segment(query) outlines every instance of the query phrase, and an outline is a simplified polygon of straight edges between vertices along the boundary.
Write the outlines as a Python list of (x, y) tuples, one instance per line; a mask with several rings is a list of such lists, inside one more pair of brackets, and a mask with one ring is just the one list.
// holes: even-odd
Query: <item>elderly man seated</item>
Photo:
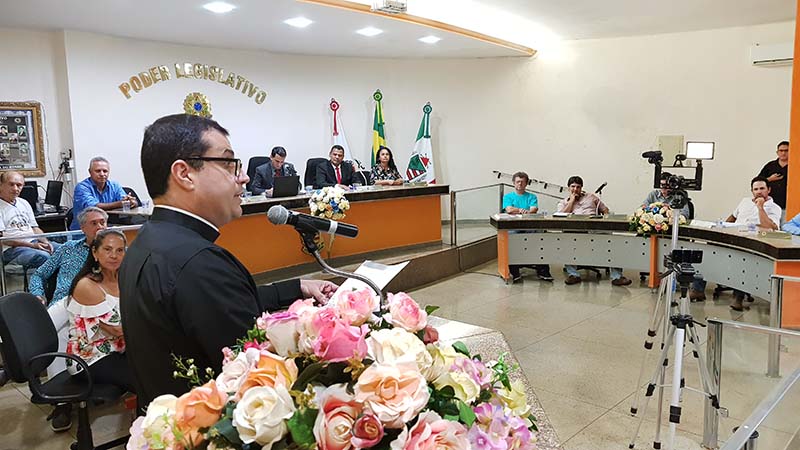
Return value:
[(77, 220), (85, 237), (81, 239), (69, 241), (56, 250), (48, 260), (43, 264), (31, 275), (29, 283), (29, 291), (47, 305), (45, 290), (47, 280), (56, 275), (56, 287), (52, 297), (51, 304), (61, 300), (67, 296), (71, 285), (76, 275), (86, 262), (89, 250), (89, 246), (94, 239), (97, 232), (107, 227), (108, 214), (100, 208), (94, 207), (88, 207), (77, 215)]
[[(609, 212), (608, 207), (594, 194), (582, 191), (583, 181), (580, 176), (573, 176), (568, 179), (568, 185), (570, 192), (570, 196), (561, 200), (558, 204), (557, 208), (558, 212), (580, 215), (605, 214)], [(611, 284), (615, 286), (626, 286), (631, 284), (631, 280), (623, 276), (621, 268), (612, 267), (610, 270)], [(570, 285), (576, 284), (582, 281), (578, 268), (574, 265), (565, 265), (564, 267), (568, 275), (565, 280), (565, 284)]]
[(3, 238), (13, 238), (20, 237), (20, 240), (4, 240), (3, 261), (6, 264), (12, 263), (21, 265), (25, 270), (34, 269), (42, 265), (52, 253), (58, 244), (53, 244), (43, 237), (39, 238), (32, 238), (31, 235), (43, 233), (36, 220), (31, 206), (26, 200), (19, 197), (25, 182), (24, 178), (19, 172), (0, 172), (0, 230)]

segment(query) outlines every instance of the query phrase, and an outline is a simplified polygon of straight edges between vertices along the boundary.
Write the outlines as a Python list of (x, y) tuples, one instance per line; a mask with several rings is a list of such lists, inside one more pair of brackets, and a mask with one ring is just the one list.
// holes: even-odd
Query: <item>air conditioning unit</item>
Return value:
[(407, 12), (407, 0), (373, 0), (372, 5), (372, 10), (392, 14), (401, 14)]
[(750, 52), (752, 65), (756, 66), (792, 65), (793, 60), (793, 55), (794, 47), (793, 43), (782, 43), (780, 44), (770, 44), (760, 45), (758, 44), (751, 46)]

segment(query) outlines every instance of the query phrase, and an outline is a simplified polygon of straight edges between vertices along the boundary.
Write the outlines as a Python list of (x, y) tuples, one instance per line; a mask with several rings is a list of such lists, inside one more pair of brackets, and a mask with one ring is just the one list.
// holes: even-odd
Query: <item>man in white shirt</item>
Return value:
[(770, 188), (765, 177), (757, 176), (751, 180), (751, 184), (752, 198), (747, 197), (742, 200), (726, 221), (738, 224), (755, 224), (759, 227), (777, 231), (782, 212), (781, 207), (776, 204), (770, 196)]
[[(20, 199), (19, 195), (24, 185), (24, 178), (19, 172), (0, 172), (0, 232), (4, 238), (12, 238), (44, 233), (38, 226), (31, 205), (24, 199)], [(54, 246), (45, 237), (35, 239), (3, 240), (3, 260), (5, 264), (12, 263), (21, 265), (25, 270), (37, 268), (45, 262), (54, 250)]]
[[(761, 176), (757, 176), (751, 180), (751, 187), (752, 197), (747, 197), (742, 200), (730, 216), (725, 220), (728, 222), (745, 225), (754, 224), (759, 227), (771, 230), (777, 230), (781, 219), (782, 211), (780, 207), (776, 204), (770, 196), (770, 189), (767, 178)], [(745, 296), (743, 291), (734, 290), (735, 299), (730, 306), (734, 311), (744, 311), (743, 301)]]

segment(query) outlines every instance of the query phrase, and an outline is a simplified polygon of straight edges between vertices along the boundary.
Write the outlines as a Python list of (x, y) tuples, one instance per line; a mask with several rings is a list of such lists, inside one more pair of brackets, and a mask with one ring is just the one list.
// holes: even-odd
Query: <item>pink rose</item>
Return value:
[(324, 327), (320, 329), (318, 338), (314, 344), (314, 354), (324, 361), (337, 362), (345, 361), (351, 358), (363, 359), (367, 352), (366, 336), (369, 331), (369, 327), (365, 324), (360, 327), (349, 326), (338, 318), (334, 321), (329, 323)]
[(268, 312), (263, 312), (261, 316), (256, 319), (256, 325), (258, 329), (262, 330), (266, 330), (266, 319), (267, 319), (272, 315)]
[(467, 430), (461, 423), (442, 419), (435, 411), (426, 411), (420, 415), (416, 424), (409, 430), (405, 428), (394, 442), (389, 445), (392, 450), (465, 450), (470, 448), (470, 444), (467, 438)]
[(429, 399), (429, 393), (427, 383), (415, 364), (411, 363), (393, 365), (372, 364), (360, 376), (355, 386), (356, 400), (360, 402), (388, 428), (402, 428), (405, 423), (413, 419), (426, 406)]
[(299, 320), (296, 314), (288, 312), (281, 312), (271, 315), (265, 319), (265, 333), (277, 354), (283, 356), (288, 356), (292, 353), (298, 353), (299, 329)]
[(363, 289), (359, 291), (346, 291), (339, 295), (336, 304), (340, 317), (346, 322), (351, 325), (359, 326), (365, 323), (369, 319), (373, 312), (378, 307), (378, 302), (369, 289)]
[(324, 389), (317, 397), (319, 412), (316, 419), (313, 430), (317, 445), (320, 450), (347, 450), (352, 447), (351, 440), (353, 427), (357, 417), (361, 412), (362, 407), (360, 403), (356, 402), (354, 396), (347, 393), (345, 384), (336, 384)]
[(424, 330), (423, 339), (423, 343), (428, 344), (436, 343), (439, 339), (439, 335), (437, 329), (430, 325), (427, 325)]
[(394, 295), (389, 294), (389, 310), (390, 316), (388, 320), (392, 325), (402, 328), (410, 332), (415, 332), (424, 329), (427, 324), (427, 313), (419, 307), (419, 306), (411, 297), (402, 292)]
[(353, 447), (361, 449), (374, 447), (384, 438), (384, 427), (377, 417), (371, 414), (367, 414), (360, 417), (355, 423), (353, 427), (353, 436), (351, 440)]

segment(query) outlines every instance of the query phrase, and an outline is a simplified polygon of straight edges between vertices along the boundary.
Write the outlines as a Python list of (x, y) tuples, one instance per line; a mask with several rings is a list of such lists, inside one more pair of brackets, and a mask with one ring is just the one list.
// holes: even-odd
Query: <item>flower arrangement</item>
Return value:
[[(636, 232), (639, 235), (648, 236), (652, 234), (667, 234), (673, 221), (673, 212), (670, 206), (662, 202), (656, 202), (649, 205), (643, 206), (637, 209), (632, 216), (629, 217), (629, 229)], [(679, 218), (679, 225), (685, 225), (687, 222), (686, 218), (681, 214)]]
[(310, 214), (316, 216), (334, 220), (342, 220), (345, 216), (345, 212), (351, 208), (349, 202), (345, 197), (345, 191), (338, 187), (325, 187), (320, 190), (313, 192), (309, 200)]
[(314, 306), (311, 300), (297, 300), (287, 311), (262, 315), (245, 337), (234, 348), (224, 348), (222, 372), (214, 379), (185, 360), (174, 375), (193, 380), (196, 386), (181, 397), (161, 395), (148, 406), (146, 413), (132, 424), (128, 450), (169, 449), (317, 449), (324, 450), (377, 449), (395, 450), (474, 449), (532, 450), (536, 448), (536, 426), (527, 403), (522, 382), (510, 381), (511, 366), (502, 354), (497, 360), (484, 362), (461, 342), (450, 344), (439, 341), (437, 330), (428, 324), (428, 316), (436, 307), (422, 308), (407, 294), (389, 295), (388, 310), (381, 318), (373, 314), (379, 303), (369, 290), (346, 292), (324, 307)]

